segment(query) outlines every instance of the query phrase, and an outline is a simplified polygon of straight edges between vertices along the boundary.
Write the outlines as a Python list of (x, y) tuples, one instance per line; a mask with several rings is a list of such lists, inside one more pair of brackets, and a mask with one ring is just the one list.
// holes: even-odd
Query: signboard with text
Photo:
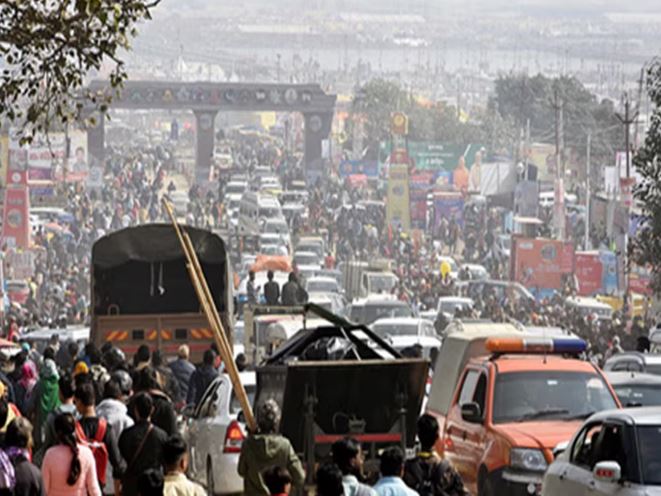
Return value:
[(548, 290), (560, 291), (565, 278), (570, 276), (574, 273), (575, 261), (573, 243), (541, 238), (530, 239), (514, 236), (512, 240), (510, 274), (512, 279), (538, 294)]

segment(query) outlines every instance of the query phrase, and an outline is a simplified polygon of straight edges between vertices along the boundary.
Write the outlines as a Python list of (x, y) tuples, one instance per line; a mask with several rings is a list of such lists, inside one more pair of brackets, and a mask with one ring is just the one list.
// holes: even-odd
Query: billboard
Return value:
[(345, 160), (339, 163), (339, 175), (344, 178), (353, 175), (360, 174), (372, 178), (377, 178), (379, 174), (379, 170), (377, 161), (363, 160)]
[(598, 252), (577, 252), (575, 257), (576, 267), (576, 276), (578, 283), (578, 295), (583, 296), (589, 296), (601, 293), (603, 273), (603, 267)]
[(510, 273), (511, 279), (520, 283), (535, 293), (539, 294), (549, 290), (561, 290), (565, 277), (573, 275), (575, 263), (573, 243), (540, 238), (531, 239), (513, 236), (512, 241)]
[(7, 171), (5, 196), (4, 201), (2, 233), (2, 244), (12, 248), (16, 247), (26, 249), (30, 245), (29, 198), (27, 185), (28, 159), (27, 149), (20, 146), (17, 139), (10, 137), (9, 146), (9, 161)]
[(463, 227), (464, 221), (463, 215), (464, 203), (464, 199), (462, 194), (458, 192), (434, 192), (434, 224), (435, 228), (439, 227), (442, 219), (444, 218), (448, 220), (454, 219), (457, 223)]
[(389, 169), (386, 216), (386, 220), (388, 224), (394, 227), (399, 226), (405, 231), (410, 230), (410, 208), (409, 185), (408, 164), (392, 164)]
[(427, 213), (427, 197), (433, 185), (433, 173), (426, 172), (410, 175), (410, 212), (412, 224), (417, 227), (423, 229), (426, 227)]

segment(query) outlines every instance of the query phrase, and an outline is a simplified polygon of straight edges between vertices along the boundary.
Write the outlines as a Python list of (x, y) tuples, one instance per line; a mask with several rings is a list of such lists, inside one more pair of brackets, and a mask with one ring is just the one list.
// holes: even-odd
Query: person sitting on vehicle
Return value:
[(414, 459), (406, 460), (403, 479), (408, 486), (416, 491), (422, 496), (463, 496), (467, 494), (460, 476), (450, 465), (448, 461), (442, 459), (434, 449), (436, 443), (439, 437), (439, 426), (437, 421), (432, 415), (424, 414), (417, 421), (417, 433), (421, 448)]
[(268, 489), (271, 496), (285, 496), (290, 494), (292, 479), (288, 471), (284, 467), (273, 466), (264, 471), (262, 475), (264, 482)]
[(274, 279), (274, 273), (270, 269), (267, 273), (267, 277), (268, 281), (264, 286), (264, 294), (267, 305), (277, 305), (279, 301), (280, 295), (280, 288), (278, 283)]
[(360, 444), (355, 440), (351, 438), (346, 438), (335, 442), (332, 446), (332, 454), (333, 462), (339, 467), (342, 472), (342, 481), (345, 496), (375, 496), (376, 494), (372, 488), (359, 482), (359, 478), (363, 477), (362, 471), (363, 465), (363, 456)]
[(179, 433), (169, 437), (163, 448), (163, 463), (165, 468), (164, 487), (164, 496), (203, 496), (207, 493), (201, 486), (189, 480), (186, 476), (189, 461), (188, 456), (188, 446)]
[(277, 433), (280, 420), (280, 410), (275, 400), (269, 399), (259, 406), (256, 413), (256, 417), (259, 433), (251, 433), (243, 443), (238, 464), (238, 474), (244, 478), (244, 492), (252, 496), (269, 496), (269, 492), (262, 477), (262, 473), (267, 467), (276, 466), (286, 468), (292, 476), (294, 488), (301, 488), (304, 481), (305, 475), (301, 462), (288, 439)]
[(395, 446), (386, 449), (381, 455), (380, 466), (381, 478), (374, 487), (378, 496), (418, 496), (418, 493), (408, 487), (402, 479), (404, 471), (404, 454), (400, 448)]
[(294, 306), (303, 304), (307, 299), (307, 294), (303, 288), (301, 288), (295, 273), (291, 272), (288, 278), (288, 282), (283, 285), (281, 297), (282, 304), (286, 306)]

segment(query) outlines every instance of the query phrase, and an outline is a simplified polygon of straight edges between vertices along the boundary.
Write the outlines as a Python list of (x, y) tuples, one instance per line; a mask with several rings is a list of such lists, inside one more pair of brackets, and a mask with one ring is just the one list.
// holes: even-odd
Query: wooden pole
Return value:
[(181, 230), (169, 203), (164, 198), (163, 203), (169, 215), (187, 261), (187, 268), (194, 288), (214, 335), (215, 340), (233, 386), (235, 393), (243, 411), (246, 423), (251, 432), (257, 432), (257, 426), (250, 402), (242, 383), (232, 355), (232, 350), (228, 343), (222, 322), (219, 315), (191, 240), (187, 232)]

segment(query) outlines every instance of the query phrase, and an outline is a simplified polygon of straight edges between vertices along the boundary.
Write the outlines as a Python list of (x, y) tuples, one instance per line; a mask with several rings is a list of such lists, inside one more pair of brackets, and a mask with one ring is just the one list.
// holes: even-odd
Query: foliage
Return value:
[(366, 119), (364, 129), (367, 143), (376, 149), (379, 142), (390, 139), (390, 122), (391, 114), (396, 111), (404, 112), (409, 117), (409, 139), (413, 141), (438, 141), (466, 145), (472, 143), (483, 143), (489, 145), (489, 149), (510, 148), (514, 135), (511, 121), (504, 119), (494, 111), (475, 116), (468, 123), (460, 119), (455, 108), (442, 103), (421, 101), (395, 83), (380, 79), (376, 79), (369, 82), (359, 90), (352, 103), (352, 112), (364, 115)]
[[(120, 54), (121, 50), (130, 48), (130, 39), (136, 35), (136, 26), (140, 21), (151, 19), (150, 11), (161, 0), (3, 0), (0, 4), (0, 56), (5, 64), (0, 76), (0, 116), (21, 125), (23, 141), (30, 141), (39, 132), (47, 131), (52, 121), (65, 123), (80, 118), (86, 110), (80, 98), (85, 78), (90, 71), (98, 71), (106, 61), (113, 65), (109, 78), (112, 88), (120, 88), (127, 76)], [(111, 95), (87, 95), (97, 110), (105, 112)]]
[(516, 129), (524, 129), (529, 119), (532, 141), (553, 143), (555, 139), (555, 106), (557, 102), (564, 102), (563, 112), (565, 146), (574, 148), (582, 157), (585, 153), (588, 132), (592, 134), (592, 155), (595, 159), (595, 163), (613, 163), (616, 151), (624, 149), (622, 127), (615, 113), (613, 102), (606, 100), (600, 101), (575, 78), (571, 77), (549, 78), (540, 74), (533, 77), (525, 75), (509, 75), (500, 77), (495, 81), (494, 95), (489, 106), (498, 112), (503, 118), (512, 120)]
[(649, 267), (652, 271), (652, 287), (657, 295), (661, 292), (661, 61), (655, 61), (647, 69), (647, 89), (650, 100), (654, 107), (654, 111), (650, 118), (649, 128), (643, 146), (639, 148), (633, 159), (633, 165), (641, 177), (641, 181), (636, 186), (634, 193), (635, 198), (646, 220), (631, 244), (632, 249), (631, 253), (635, 261), (640, 265)]

